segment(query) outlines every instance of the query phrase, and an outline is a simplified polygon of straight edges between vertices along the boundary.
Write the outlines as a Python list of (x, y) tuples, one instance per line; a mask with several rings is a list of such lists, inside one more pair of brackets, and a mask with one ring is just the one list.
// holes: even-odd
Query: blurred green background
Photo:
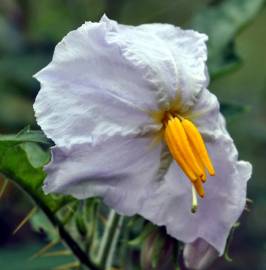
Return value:
[[(31, 76), (51, 60), (54, 46), (68, 32), (78, 27), (86, 20), (97, 21), (104, 13), (122, 23), (137, 25), (142, 23), (157, 22), (166, 22), (188, 28), (192, 25), (199, 29), (213, 30), (212, 37), (221, 36), (221, 40), (216, 42), (221, 45), (223, 37), (234, 28), (234, 20), (228, 23), (220, 22), (223, 27), (210, 29), (221, 18), (214, 12), (211, 20), (206, 22), (204, 27), (198, 25), (199, 20), (194, 19), (208, 9), (217, 9), (227, 1), (219, 0), (163, 0), (44, 0), (40, 1), (32, 0), (0, 0), (0, 133), (15, 133), (27, 125), (37, 128), (32, 108), (32, 104), (39, 88), (38, 84)], [(241, 59), (237, 65), (232, 65), (231, 71), (224, 74), (213, 71), (213, 78), (209, 87), (224, 104), (236, 104), (229, 110), (225, 110), (228, 121), (228, 127), (234, 139), (239, 150), (241, 159), (249, 160), (254, 166), (253, 176), (248, 185), (248, 197), (254, 202), (250, 206), (250, 212), (246, 211), (240, 220), (241, 226), (236, 231), (229, 253), (234, 261), (228, 262), (221, 258), (212, 268), (218, 270), (226, 269), (230, 270), (266, 269), (266, 190), (265, 177), (266, 155), (266, 12), (265, 5), (261, 4), (256, 8), (256, 12), (237, 31), (233, 31), (229, 46), (230, 52), (224, 52), (226, 61), (234, 58), (233, 51), (234, 47)], [(23, 269), (51, 269), (60, 263), (70, 260), (65, 258), (41, 259), (29, 261), (30, 256), (39, 249), (43, 242), (43, 236), (34, 232), (29, 224), (13, 236), (12, 231), (23, 217), (31, 210), (32, 204), (24, 194), (10, 183), (0, 201), (0, 269), (8, 269), (12, 270)], [(235, 7), (239, 12), (240, 19), (247, 16), (242, 6), (243, 0), (230, 2), (236, 3)], [(233, 8), (227, 11), (229, 15), (234, 12)], [(209, 45), (213, 44), (212, 38)], [(231, 40), (235, 40), (234, 46)], [(0, 178), (0, 184), (4, 183)]]

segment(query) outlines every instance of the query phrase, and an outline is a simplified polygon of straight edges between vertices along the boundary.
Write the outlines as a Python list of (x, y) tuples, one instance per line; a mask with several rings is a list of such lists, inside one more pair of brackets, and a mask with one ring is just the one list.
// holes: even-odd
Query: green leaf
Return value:
[(50, 195), (45, 195), (42, 190), (42, 186), (45, 175), (42, 167), (50, 161), (50, 152), (41, 148), (36, 142), (48, 145), (50, 143), (42, 132), (29, 130), (29, 128), (26, 128), (16, 135), (0, 135), (0, 172), (1, 172), (11, 179), (31, 196), (37, 203), (50, 209), (50, 211), (54, 212), (61, 208), (66, 202), (70, 200), (69, 197), (56, 196)]
[[(9, 135), (2, 136), (2, 142), (0, 139), (0, 172), (8, 178), (13, 180), (16, 184), (26, 192), (46, 215), (58, 231), (59, 235), (78, 258), (79, 258), (80, 262), (92, 269), (98, 269), (96, 265), (94, 264), (76, 241), (72, 237), (70, 231), (66, 231), (65, 227), (56, 214), (72, 201), (76, 202), (72, 197), (66, 196), (61, 196), (45, 195), (42, 190), (43, 181), (46, 175), (43, 168), (50, 159), (50, 152), (40, 147), (36, 142), (31, 142), (36, 140), (43, 142), (45, 141), (42, 136), (30, 136), (30, 131), (27, 127), (23, 131), (16, 135)], [(26, 141), (22, 139), (26, 137)]]
[(24, 129), (17, 134), (13, 135), (0, 135), (0, 144), (3, 143), (7, 143), (10, 145), (14, 145), (19, 143), (30, 142), (40, 143), (48, 145), (50, 145), (52, 144), (50, 140), (48, 139), (47, 138), (42, 131), (36, 130), (30, 130), (30, 129), (27, 125)]
[(54, 242), (58, 241), (60, 238), (58, 231), (52, 224), (47, 217), (42, 211), (38, 211), (31, 219), (31, 225), (34, 230), (38, 232), (42, 231), (43, 230), (46, 234), (46, 235), (49, 240), (49, 241)]
[(36, 144), (34, 143), (24, 143), (20, 145), (22, 149), (26, 154), (28, 160), (31, 160), (31, 164), (33, 168), (37, 169), (42, 167), (43, 165), (48, 163), (50, 159), (50, 155)]
[(234, 40), (236, 35), (258, 14), (266, 0), (226, 0), (213, 5), (206, 8), (194, 18), (191, 24), (192, 28), (207, 34), (209, 36), (208, 49), (209, 56), (208, 64), (210, 73), (212, 77), (218, 76), (238, 67), (241, 65), (241, 59), (236, 53)]
[[(31, 196), (41, 204), (44, 204), (54, 211), (58, 210), (62, 203), (57, 202), (50, 196), (45, 196), (42, 191), (42, 184), (45, 177), (45, 173), (43, 171), (42, 166), (44, 166), (50, 158), (49, 152), (45, 151), (38, 145), (30, 142), (23, 143), (16, 144), (6, 147), (1, 147), (6, 150), (1, 153), (0, 151), (1, 156), (0, 171), (5, 174), (8, 178), (12, 179), (17, 184)], [(39, 154), (35, 154), (36, 150)], [(36, 167), (37, 163), (40, 166)]]

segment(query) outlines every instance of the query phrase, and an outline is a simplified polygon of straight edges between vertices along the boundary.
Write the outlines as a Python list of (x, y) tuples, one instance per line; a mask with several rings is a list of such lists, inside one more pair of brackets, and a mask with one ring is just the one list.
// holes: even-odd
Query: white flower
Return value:
[[(251, 164), (238, 160), (238, 155), (232, 139), (226, 130), (224, 118), (220, 113), (217, 98), (207, 90), (208, 80), (206, 65), (206, 35), (165, 24), (148, 24), (135, 27), (118, 24), (104, 16), (99, 23), (88, 22), (75, 31), (69, 33), (56, 47), (52, 62), (35, 76), (42, 85), (34, 106), (38, 122), (48, 137), (52, 139), (56, 145), (52, 150), (52, 161), (46, 168), (47, 176), (44, 186), (45, 193), (53, 192), (69, 194), (81, 199), (100, 195), (108, 205), (120, 213), (127, 215), (139, 214), (158, 225), (165, 225), (169, 234), (187, 244), (201, 237), (222, 254), (229, 231), (243, 210), (246, 198), (246, 183), (251, 174)], [(198, 204), (198, 210), (194, 215), (190, 210), (192, 200), (194, 211), (197, 205), (195, 189), (202, 198)]]

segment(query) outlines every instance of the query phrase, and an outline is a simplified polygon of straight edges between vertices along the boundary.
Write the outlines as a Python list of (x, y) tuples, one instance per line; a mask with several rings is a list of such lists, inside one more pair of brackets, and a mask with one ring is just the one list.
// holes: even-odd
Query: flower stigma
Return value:
[(166, 112), (163, 119), (164, 133), (164, 139), (172, 156), (187, 177), (188, 177), (192, 184), (192, 213), (196, 212), (197, 207), (197, 203), (196, 192), (202, 199), (205, 194), (203, 184), (207, 179), (207, 171), (210, 176), (215, 176), (215, 170), (213, 166), (206, 147), (203, 139), (200, 133), (195, 125), (188, 119), (184, 118), (179, 115), (172, 112)]
[(196, 213), (197, 209), (198, 209), (197, 194), (197, 193), (194, 186), (192, 184), (191, 188), (192, 186), (192, 202), (191, 211), (193, 214)]

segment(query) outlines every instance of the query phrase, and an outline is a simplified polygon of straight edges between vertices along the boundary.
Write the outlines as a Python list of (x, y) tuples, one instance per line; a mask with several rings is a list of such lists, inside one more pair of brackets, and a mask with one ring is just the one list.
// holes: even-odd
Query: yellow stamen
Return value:
[(197, 179), (196, 175), (194, 173), (191, 168), (187, 165), (177, 147), (176, 146), (174, 139), (170, 130), (168, 126), (165, 131), (165, 140), (169, 148), (169, 150), (171, 154), (178, 164), (182, 169), (187, 176), (191, 181), (196, 181)]
[(183, 126), (188, 138), (198, 154), (202, 162), (207, 169), (210, 175), (213, 176), (215, 175), (215, 171), (211, 161), (208, 154), (207, 150), (201, 135), (200, 134), (198, 130), (194, 125), (193, 123), (188, 120), (184, 119), (182, 122), (182, 126)]
[(203, 172), (203, 174), (201, 178), (202, 182), (206, 182), (207, 178), (205, 167), (199, 155), (194, 146), (191, 142), (190, 139), (189, 140), (191, 147), (192, 150), (195, 157)]
[(194, 172), (197, 176), (202, 177), (204, 174), (197, 161), (193, 153), (188, 140), (187, 136), (183, 127), (180, 120), (179, 119), (175, 117), (176, 118), (168, 120), (168, 125), (173, 135), (175, 141), (179, 149), (187, 164), (189, 164)]
[(205, 193), (202, 182), (199, 178), (198, 180), (193, 183), (194, 186), (196, 190), (199, 195), (199, 196), (203, 198), (205, 194)]
[(192, 207), (193, 213), (195, 209), (196, 198), (194, 193), (198, 193), (199, 196), (203, 198), (205, 194), (204, 190), (203, 185), (207, 178), (206, 173), (206, 169), (210, 175), (215, 175), (215, 171), (212, 164), (207, 151), (206, 147), (202, 138), (199, 132), (192, 122), (181, 117), (175, 116), (171, 113), (167, 113), (163, 118), (164, 128), (164, 138), (170, 152), (173, 157), (177, 163), (183, 171), (192, 182), (192, 192), (193, 198)]

